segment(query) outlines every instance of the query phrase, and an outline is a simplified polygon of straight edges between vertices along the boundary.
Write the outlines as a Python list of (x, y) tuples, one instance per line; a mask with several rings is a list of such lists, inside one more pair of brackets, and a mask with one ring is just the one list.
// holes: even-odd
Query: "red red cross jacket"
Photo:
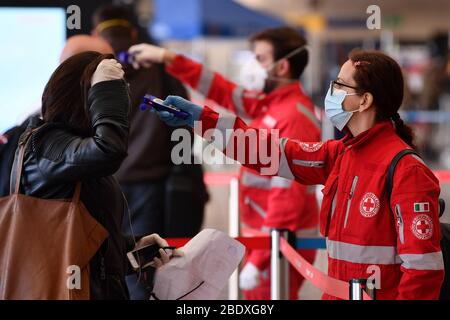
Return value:
[[(312, 144), (286, 138), (277, 139), (269, 135), (259, 134), (257, 144), (245, 143), (244, 148), (250, 155), (257, 153), (262, 146), (269, 150), (272, 142), (277, 146), (271, 154), (272, 160), (279, 163), (275, 174), (290, 179), (294, 179), (303, 184), (324, 184), (320, 223), (321, 233), (327, 237), (328, 265), (328, 275), (346, 281), (355, 278), (375, 278), (378, 289), (377, 299), (438, 299), (444, 275), (442, 253), (440, 247), (440, 233), (438, 213), (439, 181), (421, 160), (412, 155), (404, 156), (397, 165), (394, 177), (392, 195), (390, 204), (385, 191), (387, 169), (393, 158), (398, 152), (409, 147), (397, 135), (391, 121), (384, 121), (355, 137), (348, 135), (342, 140), (331, 140)], [(212, 127), (224, 132), (231, 128), (235, 133), (223, 151), (229, 156), (233, 145), (231, 141), (241, 138), (243, 133), (257, 129), (250, 128), (240, 119), (230, 119), (205, 107), (201, 116), (202, 132)], [(258, 171), (270, 167), (260, 159), (252, 163), (242, 163), (248, 167)], [(196, 133), (202, 134), (197, 127)]]
[[(205, 95), (207, 99), (213, 100), (236, 115), (251, 120), (251, 126), (257, 128), (278, 129), (280, 136), (287, 136), (307, 141), (315, 141), (320, 140), (320, 124), (314, 113), (314, 107), (311, 101), (304, 93), (299, 82), (287, 85), (274, 91), (267, 95), (246, 90), (220, 75), (179, 54), (167, 68), (167, 71), (189, 86)], [(268, 228), (287, 228), (301, 236), (307, 236), (317, 232), (318, 218), (318, 206), (313, 189), (287, 179), (276, 177), (261, 176), (253, 170), (243, 167), (240, 176), (240, 209), (242, 222), (247, 226), (255, 229), (264, 230)], [(270, 264), (269, 253), (254, 251), (248, 259), (262, 271)]]

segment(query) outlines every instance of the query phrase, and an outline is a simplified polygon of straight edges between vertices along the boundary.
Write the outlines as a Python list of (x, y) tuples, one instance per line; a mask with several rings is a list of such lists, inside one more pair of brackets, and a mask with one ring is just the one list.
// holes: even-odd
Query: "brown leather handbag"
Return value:
[(25, 150), (32, 132), (25, 133), (19, 144), (13, 166), (12, 183), (14, 192), (9, 196), (0, 198), (0, 299), (27, 299), (76, 300), (89, 299), (89, 262), (108, 235), (106, 229), (93, 218), (80, 200), (81, 182), (77, 183), (72, 200), (47, 200), (19, 194), (19, 188)]

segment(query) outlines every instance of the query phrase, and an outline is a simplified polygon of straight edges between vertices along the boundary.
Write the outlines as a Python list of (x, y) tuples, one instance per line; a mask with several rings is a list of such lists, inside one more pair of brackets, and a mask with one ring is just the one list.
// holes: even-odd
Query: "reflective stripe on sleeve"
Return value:
[[(210, 140), (217, 149), (223, 152), (227, 146), (229, 141), (233, 135), (235, 122), (236, 120), (236, 116), (229, 114), (219, 113), (219, 118), (218, 118), (214, 132), (214, 138)], [(223, 138), (221, 140), (217, 138)]]
[(400, 254), (399, 256), (403, 262), (401, 266), (407, 269), (424, 270), (444, 270), (444, 265), (442, 252), (440, 251), (438, 252), (429, 253), (421, 254)]
[(253, 174), (247, 171), (244, 171), (241, 177), (241, 183), (243, 186), (252, 187), (263, 189), (270, 189), (271, 187), (271, 181), (270, 177), (264, 177), (259, 175)]
[(307, 118), (311, 121), (316, 128), (321, 129), (321, 126), (319, 121), (316, 117), (314, 113), (308, 109), (303, 105), (300, 103), (298, 103), (297, 106), (297, 110), (301, 113)]
[(279, 177), (266, 177), (254, 174), (248, 171), (244, 171), (241, 177), (241, 184), (244, 186), (251, 187), (268, 190), (272, 188), (281, 188), (286, 189), (290, 188), (292, 184), (292, 180), (287, 179)]
[(288, 138), (281, 138), (280, 141), (280, 150), (281, 154), (280, 157), (280, 161), (278, 173), (278, 176), (293, 180), (294, 176), (288, 164), (288, 162), (285, 153), (285, 146), (288, 140)]
[(276, 188), (289, 189), (290, 188), (292, 184), (292, 180), (290, 180), (280, 177), (273, 177), (271, 180), (271, 186), (272, 188)]
[(235, 106), (237, 115), (241, 117), (246, 117), (248, 116), (245, 110), (244, 105), (243, 98), (244, 88), (240, 86), (236, 86), (233, 91), (232, 94), (232, 99), (234, 106)]
[(214, 77), (214, 72), (211, 71), (204, 67), (203, 66), (198, 85), (197, 90), (205, 96), (207, 96), (211, 87)]

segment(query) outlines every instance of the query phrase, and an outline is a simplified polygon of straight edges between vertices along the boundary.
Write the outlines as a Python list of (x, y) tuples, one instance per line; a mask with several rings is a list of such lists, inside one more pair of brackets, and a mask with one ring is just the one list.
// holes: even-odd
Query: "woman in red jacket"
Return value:
[[(403, 97), (403, 79), (400, 67), (393, 59), (380, 52), (356, 50), (351, 52), (348, 61), (344, 63), (336, 80), (331, 83), (325, 101), (326, 114), (335, 126), (346, 133), (344, 139), (313, 143), (296, 141), (285, 138), (279, 139), (270, 134), (258, 134), (257, 144), (241, 139), (240, 150), (244, 144), (246, 152), (259, 155), (258, 148), (263, 144), (279, 146), (271, 155), (272, 160), (279, 162), (276, 175), (296, 180), (303, 184), (324, 184), (320, 222), (322, 234), (327, 237), (328, 265), (328, 274), (333, 277), (345, 281), (355, 278), (374, 278), (377, 290), (377, 299), (438, 299), (444, 275), (442, 253), (439, 245), (440, 237), (438, 211), (439, 183), (435, 176), (419, 158), (413, 155), (405, 155), (396, 166), (390, 202), (386, 190), (387, 170), (394, 157), (402, 150), (414, 148), (411, 129), (404, 124), (398, 113)], [(164, 101), (188, 112), (191, 116), (186, 120), (182, 120), (167, 112), (159, 112), (160, 117), (171, 125), (193, 124), (197, 120), (201, 120), (201, 134), (210, 129), (215, 129), (216, 136), (231, 130), (235, 133), (226, 143), (225, 154), (237, 156), (235, 141), (248, 131), (257, 129), (249, 128), (239, 117), (234, 121), (227, 121), (227, 116), (215, 112), (207, 107), (202, 108), (177, 97), (170, 96)], [(261, 160), (256, 163), (243, 163), (243, 165), (262, 171), (271, 165)]]

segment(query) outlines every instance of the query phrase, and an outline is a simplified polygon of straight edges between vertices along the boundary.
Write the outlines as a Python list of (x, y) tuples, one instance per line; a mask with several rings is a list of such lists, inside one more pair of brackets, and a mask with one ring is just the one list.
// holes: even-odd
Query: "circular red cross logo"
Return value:
[(375, 194), (369, 192), (364, 195), (361, 201), (360, 206), (360, 213), (365, 217), (372, 217), (378, 213), (380, 205), (379, 200)]
[(311, 142), (299, 142), (301, 149), (307, 152), (315, 152), (320, 149), (323, 144), (323, 142), (315, 142), (317, 143)]
[(411, 229), (413, 233), (417, 238), (422, 240), (426, 240), (431, 238), (433, 234), (433, 222), (430, 216), (423, 214), (415, 217), (412, 222)]

